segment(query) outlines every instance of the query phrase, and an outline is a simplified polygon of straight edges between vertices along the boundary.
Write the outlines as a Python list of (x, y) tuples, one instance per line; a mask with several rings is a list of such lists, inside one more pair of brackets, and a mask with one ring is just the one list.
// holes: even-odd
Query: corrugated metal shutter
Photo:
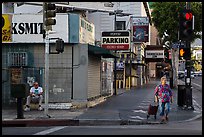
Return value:
[(50, 55), (50, 59), (49, 78), (49, 90), (50, 88), (49, 97), (49, 102), (65, 103), (71, 101), (72, 87), (72, 47), (70, 46), (65, 46), (65, 52), (64, 50), (63, 54), (55, 55)]
[(100, 95), (100, 88), (101, 90), (100, 85), (101, 85), (100, 82), (100, 62), (101, 64), (100, 60), (101, 62), (100, 58), (95, 57), (93, 56), (89, 56), (88, 61), (88, 99), (96, 97)]

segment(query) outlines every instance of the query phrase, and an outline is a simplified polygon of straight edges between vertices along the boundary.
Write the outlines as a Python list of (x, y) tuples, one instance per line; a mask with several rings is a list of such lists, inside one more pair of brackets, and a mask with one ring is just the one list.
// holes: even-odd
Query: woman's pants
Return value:
[(170, 110), (170, 102), (161, 102), (161, 101), (160, 99), (159, 104), (160, 116), (168, 115)]

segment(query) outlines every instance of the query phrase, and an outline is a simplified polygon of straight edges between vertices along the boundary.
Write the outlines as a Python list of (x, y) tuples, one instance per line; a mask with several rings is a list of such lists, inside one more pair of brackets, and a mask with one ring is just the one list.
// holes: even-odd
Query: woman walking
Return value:
[(170, 87), (166, 82), (167, 78), (166, 80), (166, 77), (163, 76), (161, 79), (161, 84), (160, 84), (157, 86), (156, 87), (154, 93), (155, 97), (155, 101), (159, 103), (159, 107), (161, 119), (161, 123), (162, 122), (168, 121), (168, 116), (170, 109), (170, 103), (174, 102), (173, 101), (172, 91)]

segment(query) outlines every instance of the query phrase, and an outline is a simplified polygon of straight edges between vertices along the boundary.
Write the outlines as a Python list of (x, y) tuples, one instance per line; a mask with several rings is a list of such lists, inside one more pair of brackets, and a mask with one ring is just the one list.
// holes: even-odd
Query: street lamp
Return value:
[[(117, 60), (115, 56), (114, 61), (114, 95), (117, 95), (117, 91), (116, 87), (117, 89), (116, 85), (116, 81), (117, 77), (116, 78), (117, 73), (116, 70), (117, 64)], [(116, 31), (116, 21), (117, 11), (113, 11), (115, 12), (114, 27), (114, 31)], [(116, 49), (115, 51), (115, 55), (117, 53)]]
[[(108, 14), (111, 15), (115, 15), (114, 22), (114, 31), (116, 31), (117, 30), (116, 25), (116, 16), (122, 16), (120, 17), (124, 16), (128, 16), (132, 14), (125, 13), (121, 13), (124, 11), (122, 10), (116, 9), (118, 10), (114, 10), (114, 12)], [(114, 95), (118, 94), (117, 93), (116, 88), (116, 74), (117, 76), (116, 69), (116, 65), (117, 61), (115, 57), (114, 60)], [(103, 4), (105, 5), (103, 6), (108, 7), (112, 7), (115, 5), (111, 2), (107, 2)], [(118, 50), (115, 50), (115, 54), (117, 51)]]

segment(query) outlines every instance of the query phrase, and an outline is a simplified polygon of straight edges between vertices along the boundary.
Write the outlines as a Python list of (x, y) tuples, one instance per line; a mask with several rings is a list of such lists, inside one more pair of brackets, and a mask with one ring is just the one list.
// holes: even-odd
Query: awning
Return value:
[(132, 63), (139, 66), (148, 66), (144, 63), (136, 62), (137, 63)]
[(88, 45), (88, 53), (93, 55), (102, 56), (104, 58), (119, 58), (119, 56), (116, 52), (115, 54), (114, 52), (104, 48), (96, 46)]

